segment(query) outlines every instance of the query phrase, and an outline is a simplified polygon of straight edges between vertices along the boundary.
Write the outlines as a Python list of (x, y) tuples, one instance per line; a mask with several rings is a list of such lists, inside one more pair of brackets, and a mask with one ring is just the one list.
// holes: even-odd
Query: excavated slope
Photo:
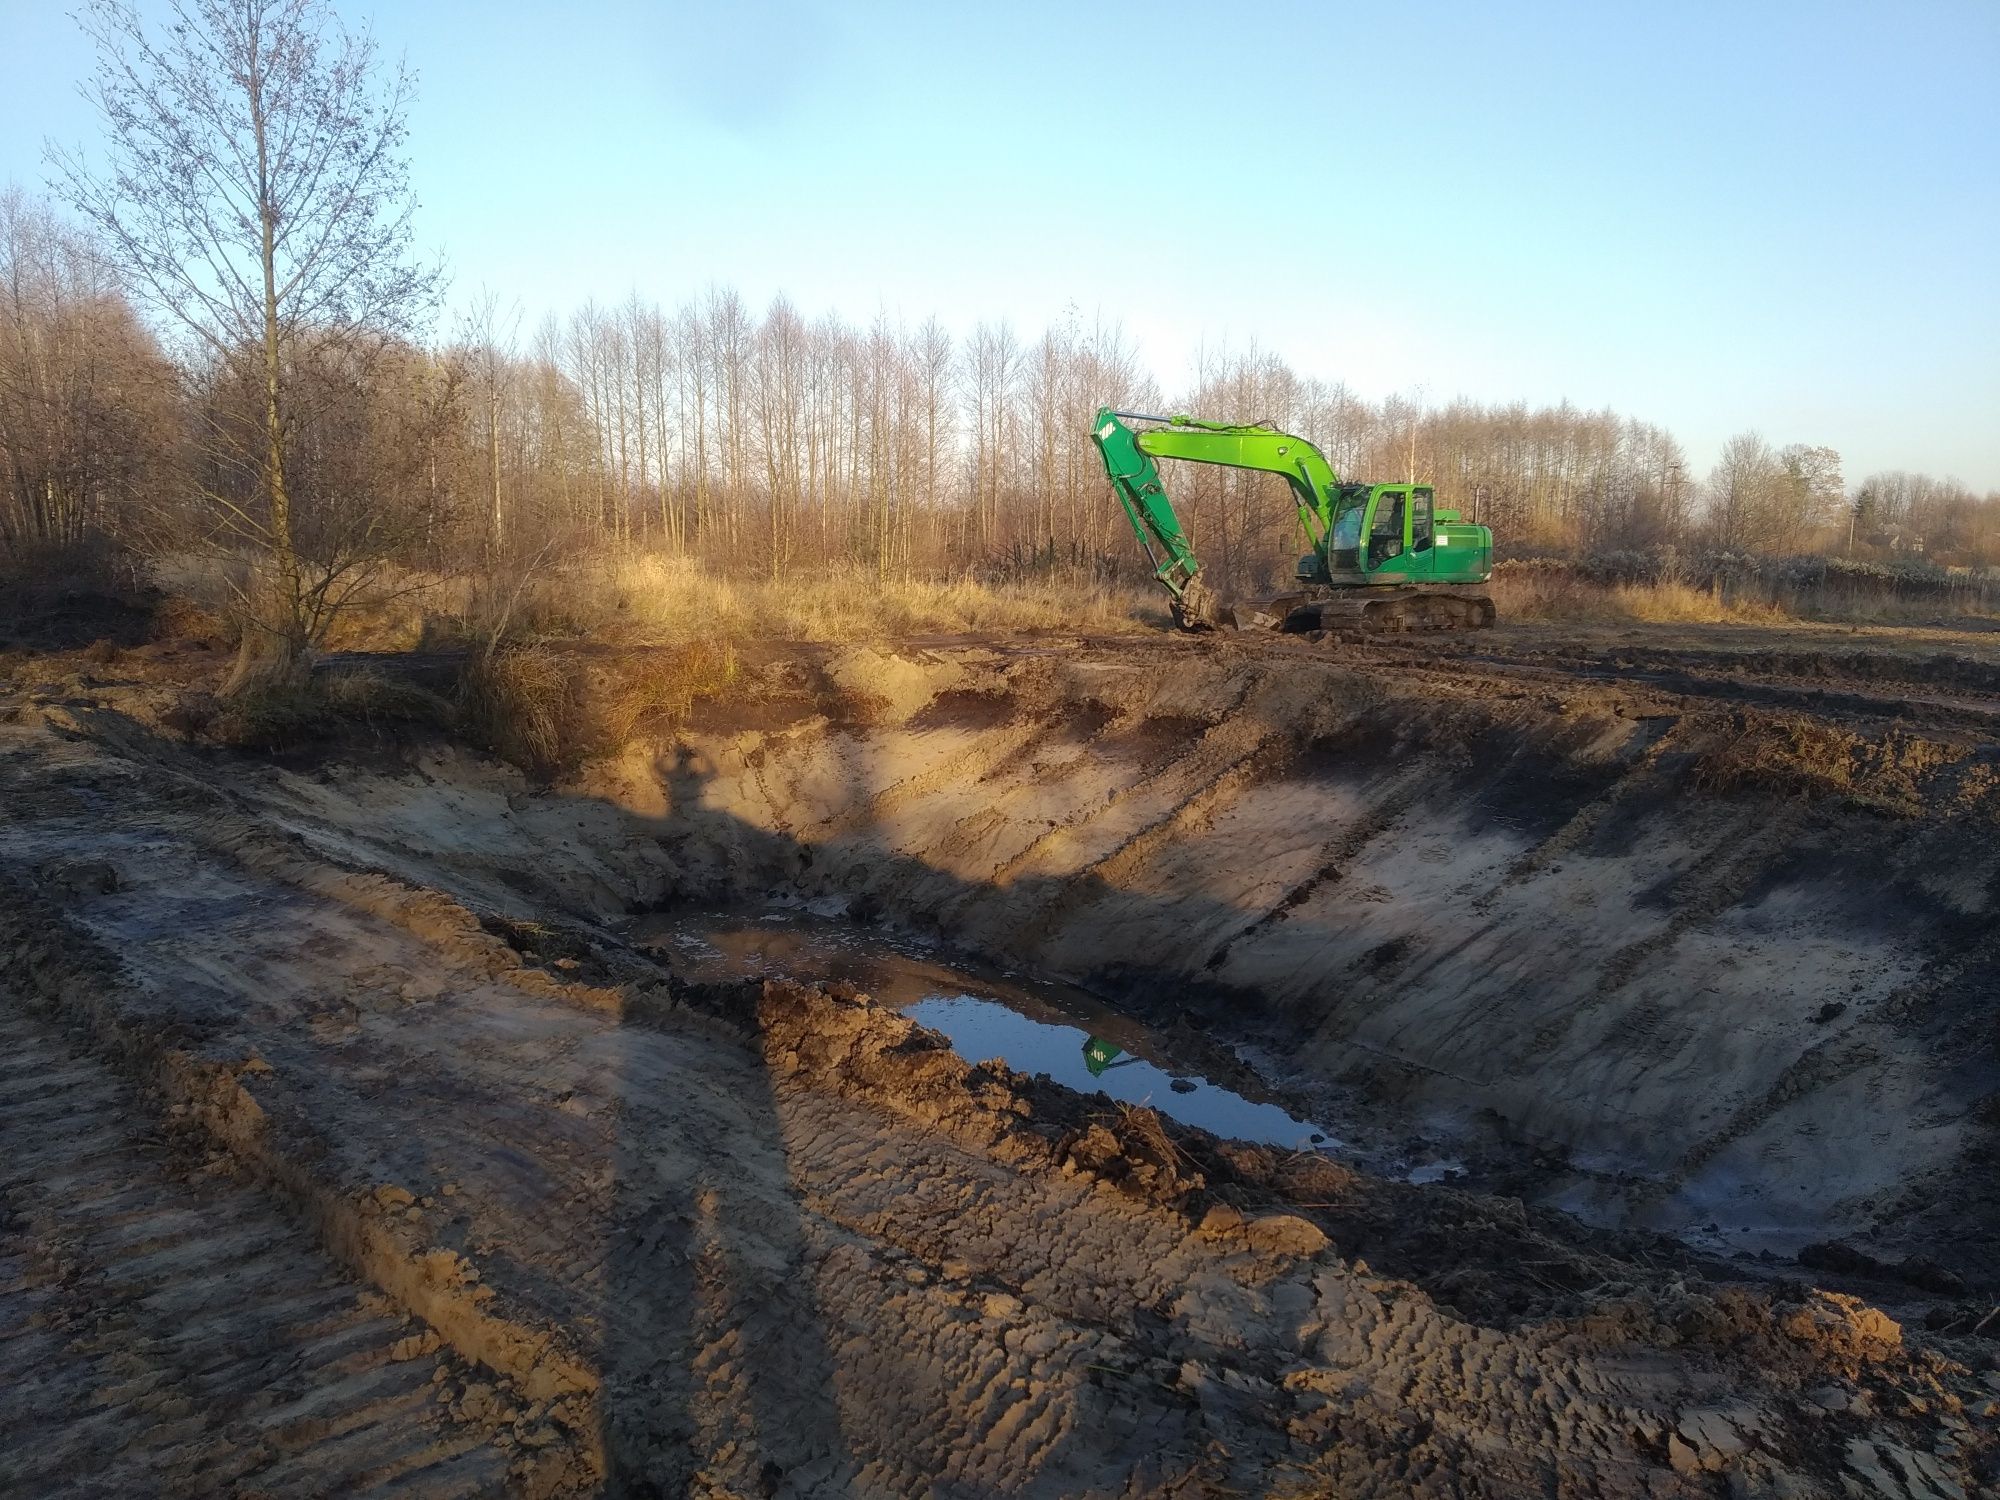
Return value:
[(419, 779), (336, 772), (278, 793), (316, 838), (411, 845), (452, 860), (470, 892), (527, 910), (505, 870), (526, 837), (540, 850), (538, 872), (585, 910), (789, 890), (929, 928), (961, 947), (1093, 983), (1156, 1015), (1191, 1008), (1221, 1035), (1263, 1042), (1302, 1076), (1342, 1088), (1362, 1114), (1532, 1148), (1549, 1168), (1537, 1190), (1587, 1214), (1790, 1253), (1809, 1240), (1874, 1235), (1890, 1247), (1926, 1242), (1927, 1212), (1951, 1203), (1954, 1239), (1936, 1250), (1975, 1269), (2000, 1262), (1989, 1228), (1996, 1060), (1992, 1004), (2000, 988), (2000, 855), (1992, 745), (1729, 711), (1617, 688), (1550, 690), (1485, 677), (1346, 668), (1319, 656), (1132, 649), (1117, 651), (852, 651), (756, 671), (677, 734), (596, 769), (563, 797), (526, 803), (462, 758)]
[[(1854, 744), (1846, 778), (1749, 753), (1764, 732), (1629, 698), (1562, 705), (1256, 657), (955, 650), (781, 661), (756, 669), (682, 728), (555, 791), (454, 749), (270, 765), (180, 745), (142, 692), (73, 683), (14, 696), (0, 722), (0, 1013), (30, 1066), (0, 1071), (0, 1125), (23, 1170), (5, 1178), (9, 1390), (41, 1389), (71, 1410), (23, 1433), (18, 1475), (58, 1467), (85, 1493), (133, 1473), (189, 1494), (223, 1464), (250, 1490), (678, 1494), (1874, 1495), (1907, 1500), (1970, 1494), (1992, 1481), (2000, 1383), (1976, 1336), (1934, 1349), (1864, 1302), (1783, 1284), (1727, 1285), (1659, 1241), (1591, 1236), (1504, 1198), (1381, 1183), (1332, 1164), (1229, 1145), (955, 1058), (908, 1021), (852, 995), (788, 985), (702, 994), (620, 941), (614, 920), (635, 905), (792, 889), (1122, 987), (1136, 1006), (1197, 1009), (1219, 1030), (1293, 1037), (1292, 1063), (1385, 1114), (1435, 1112), (1662, 1162), (1657, 1201), (1678, 1211), (1750, 1139), (1765, 1195), (1811, 1188), (1817, 1120), (1950, 1187), (1978, 1145), (1993, 1059), (1965, 1039), (1991, 977), (1978, 752)], [(1864, 902), (1832, 851), (1871, 872), (1908, 920), (1855, 920)], [(85, 1152), (49, 1131), (52, 1090), (88, 1110)], [(1746, 930), (1793, 956), (1738, 972), (1722, 960)], [(1795, 1210), (1861, 1213), (1857, 1186)], [(73, 1442), (94, 1403), (107, 1452)], [(1963, 1190), (1949, 1204), (1967, 1236), (1979, 1204)]]

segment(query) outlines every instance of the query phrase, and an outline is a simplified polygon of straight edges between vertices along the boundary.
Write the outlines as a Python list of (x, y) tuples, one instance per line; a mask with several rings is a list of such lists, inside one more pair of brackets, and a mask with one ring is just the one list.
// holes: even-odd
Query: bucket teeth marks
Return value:
[(377, 1312), (294, 1224), (254, 1189), (184, 1163), (144, 1122), (138, 1102), (104, 1067), (74, 1054), (57, 1028), (26, 1011), (17, 995), (0, 989), (0, 1046), (14, 1064), (37, 1064), (65, 1085), (68, 1112), (22, 1110), (20, 1094), (0, 1093), (0, 1127), (8, 1146), (0, 1262), (14, 1271), (0, 1287), (0, 1324), (21, 1332), (0, 1341), (6, 1450), (0, 1457), (0, 1490), (48, 1495), (126, 1493), (386, 1494), (420, 1475), (423, 1493), (487, 1495), (506, 1482), (508, 1459), (486, 1432), (442, 1417), (431, 1394), (436, 1360), (397, 1360), (393, 1351), (411, 1332), (406, 1319)]
[[(1027, 763), (1035, 748), (1062, 730), (1060, 717), (1030, 714), (1005, 727), (974, 733), (945, 729), (926, 732), (895, 731), (891, 751), (896, 759), (915, 758), (920, 752), (931, 764), (829, 814), (810, 833), (816, 843), (879, 827), (893, 831), (898, 810), (928, 796), (974, 790), (1009, 766)], [(932, 753), (924, 742), (934, 734), (946, 740), (946, 749)]]
[[(1582, 802), (1556, 831), (1527, 850), (1505, 873), (1495, 889), (1526, 882), (1580, 846), (1619, 814), (1629, 811), (1641, 798), (1660, 795), (1657, 777), (1660, 763), (1673, 743), (1679, 720), (1663, 717), (1640, 726), (1638, 750), (1623, 757), (1624, 763), (1611, 784)], [(1475, 910), (1490, 909), (1490, 895), (1475, 900)]]
[[(996, 885), (1026, 885), (1033, 893), (1025, 906), (1015, 906), (1010, 924), (1025, 952), (1044, 951), (1053, 917), (1060, 911), (1064, 927), (1076, 928), (1079, 915), (1103, 896), (1115, 896), (1139, 881), (1148, 864), (1228, 808), (1248, 787), (1280, 770), (1295, 751), (1287, 737), (1265, 732), (1247, 734), (1218, 726), (1160, 780), (1134, 783), (1091, 816), (1052, 829), (994, 876)], [(1214, 937), (1199, 933), (1194, 940), (1205, 952)]]

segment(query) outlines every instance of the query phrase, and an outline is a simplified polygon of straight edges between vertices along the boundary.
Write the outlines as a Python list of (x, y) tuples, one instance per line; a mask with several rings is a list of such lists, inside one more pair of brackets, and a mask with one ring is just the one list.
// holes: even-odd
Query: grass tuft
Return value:
[(231, 748), (269, 753), (291, 752), (328, 737), (338, 730), (338, 720), (320, 692), (313, 686), (255, 685), (214, 702), (194, 726), (207, 740)]
[(539, 779), (554, 780), (571, 773), (589, 759), (615, 755), (646, 730), (665, 728), (683, 719), (695, 701), (722, 692), (737, 678), (735, 649), (727, 642), (701, 641), (676, 651), (657, 649), (584, 667), (577, 659), (542, 644), (515, 644), (469, 657), (461, 676), (457, 699), (457, 724), (473, 741)]
[(442, 727), (452, 722), (452, 707), (441, 697), (412, 682), (369, 667), (344, 667), (326, 671), (313, 686), (330, 713), (344, 720), (362, 723), (371, 727), (402, 725)]
[(625, 666), (608, 672), (593, 697), (595, 753), (614, 753), (633, 740), (642, 728), (675, 724), (684, 718), (696, 700), (721, 693), (735, 681), (738, 669), (735, 648), (727, 641), (699, 641), (675, 653), (651, 652)]
[(541, 779), (551, 780), (578, 767), (591, 748), (588, 720), (573, 667), (543, 645), (512, 645), (470, 657), (460, 677), (456, 706), (459, 725), (476, 743)]

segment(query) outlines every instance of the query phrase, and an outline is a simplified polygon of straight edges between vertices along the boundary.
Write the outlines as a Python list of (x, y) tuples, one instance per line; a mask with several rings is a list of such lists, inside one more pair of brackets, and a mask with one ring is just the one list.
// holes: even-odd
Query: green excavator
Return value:
[[(1430, 485), (1342, 483), (1324, 456), (1307, 440), (1266, 425), (1207, 422), (1186, 415), (1152, 416), (1103, 408), (1097, 414), (1092, 435), (1121, 504), (1182, 627), (1356, 632), (1480, 628), (1494, 624), (1495, 605), (1481, 589), (1491, 577), (1492, 535), (1486, 526), (1463, 522), (1456, 511), (1436, 509)], [(1288, 482), (1311, 551), (1299, 560), (1295, 591), (1252, 601), (1227, 600), (1209, 588), (1161, 479), (1155, 458), (1172, 458), (1279, 474)]]

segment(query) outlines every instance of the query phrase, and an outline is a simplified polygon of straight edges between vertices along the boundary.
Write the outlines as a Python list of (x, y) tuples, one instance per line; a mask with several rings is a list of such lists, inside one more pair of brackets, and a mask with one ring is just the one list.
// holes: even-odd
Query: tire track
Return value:
[(306, 1235), (255, 1189), (186, 1163), (141, 1119), (128, 1087), (8, 994), (0, 994), (0, 1206), (0, 1431), (0, 1494), (51, 1496), (182, 1494), (479, 1496), (506, 1488), (510, 1460), (487, 1428), (448, 1416), (436, 1391), (457, 1368), (426, 1349), (411, 1323), (347, 1281)]

